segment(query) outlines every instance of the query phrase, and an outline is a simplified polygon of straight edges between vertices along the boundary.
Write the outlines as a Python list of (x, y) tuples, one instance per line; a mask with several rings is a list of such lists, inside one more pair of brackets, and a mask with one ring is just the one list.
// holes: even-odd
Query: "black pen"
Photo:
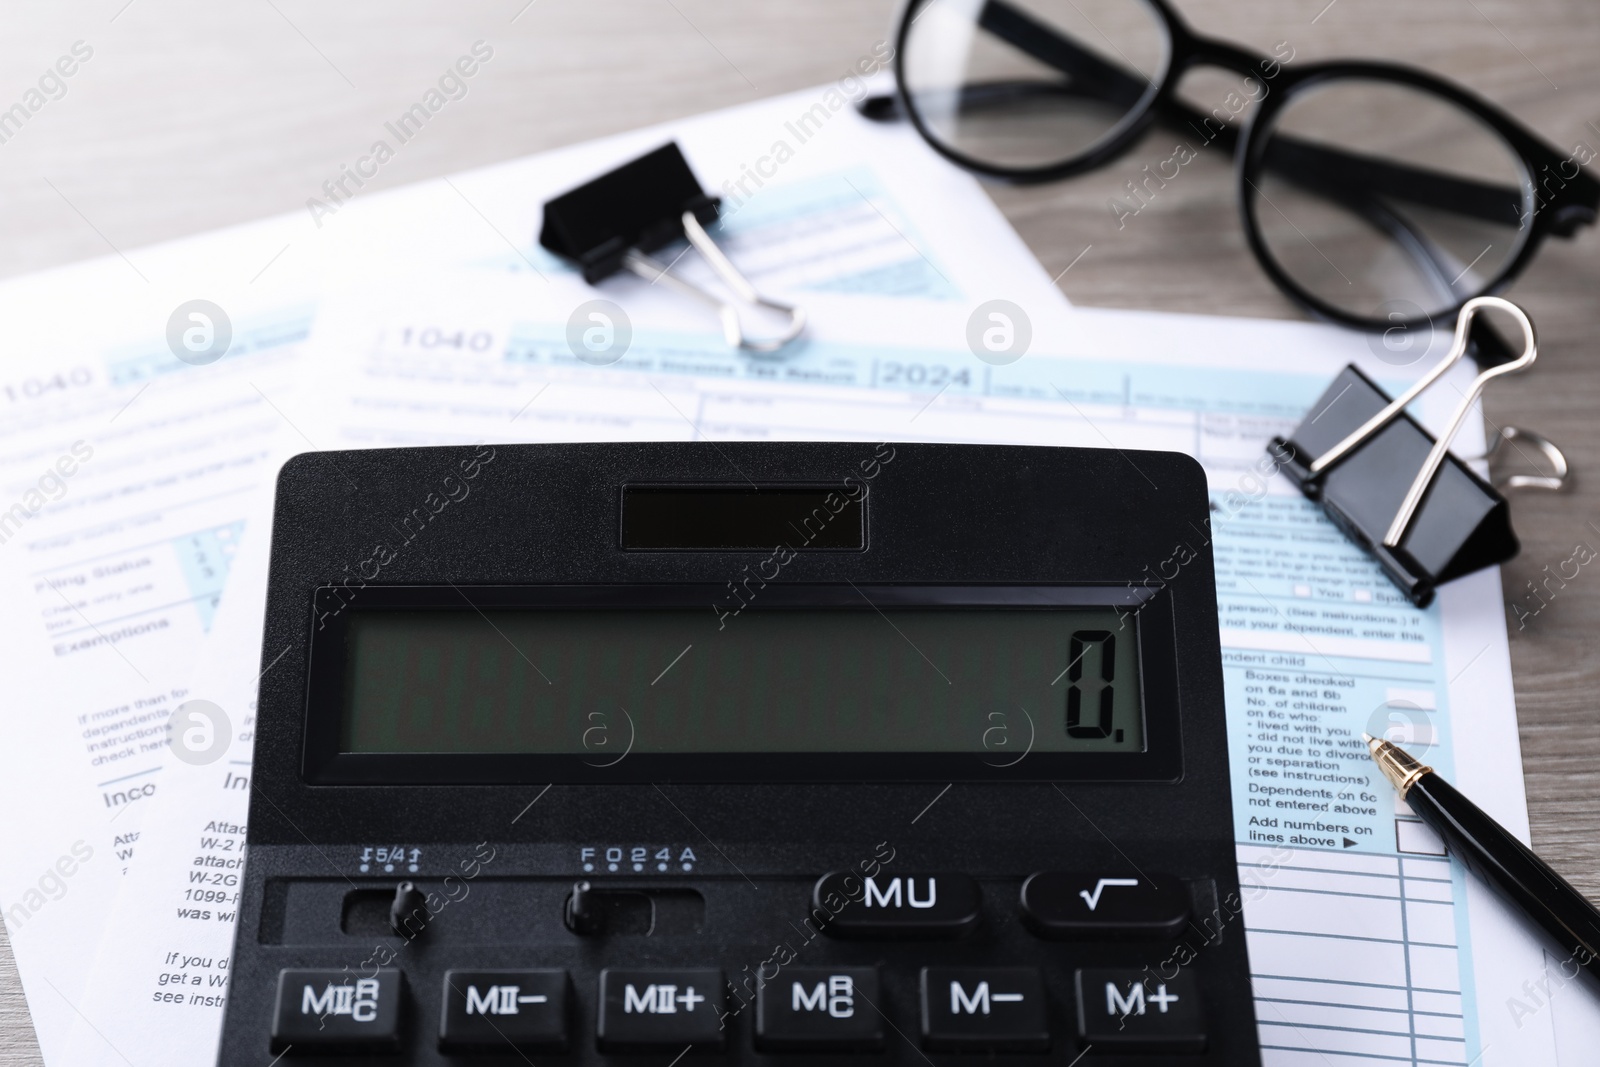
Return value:
[(1545, 933), (1567, 960), (1600, 981), (1600, 913), (1573, 887), (1505, 829), (1431, 769), (1391, 743), (1363, 734), (1375, 762), (1414, 812), (1443, 839), (1447, 851)]

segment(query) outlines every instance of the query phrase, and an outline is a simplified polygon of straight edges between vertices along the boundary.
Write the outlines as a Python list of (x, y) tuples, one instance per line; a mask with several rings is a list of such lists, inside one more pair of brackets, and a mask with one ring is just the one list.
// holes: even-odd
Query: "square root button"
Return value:
[(756, 1044), (762, 1051), (877, 1051), (884, 1047), (884, 1022), (878, 1007), (880, 1000), (878, 969), (870, 967), (793, 967), (784, 969), (757, 991)]
[(601, 971), (597, 1037), (601, 1052), (642, 1051), (679, 1052), (692, 1045), (698, 1050), (719, 1050), (724, 1047), (726, 1034), (721, 1022), (724, 1012), (724, 977), (718, 969), (607, 970)]
[(1020, 903), (1023, 919), (1037, 936), (1054, 939), (1168, 939), (1178, 937), (1187, 927), (1191, 911), (1188, 885), (1168, 875), (1110, 876), (1092, 872), (1041, 871), (1030, 876), (1021, 887)]
[(1186, 971), (1164, 980), (1141, 969), (1080, 969), (1076, 974), (1080, 1035), (1084, 1041), (1106, 1052), (1202, 1053), (1206, 1045), (1199, 988)]
[(380, 969), (370, 975), (357, 975), (343, 969), (288, 969), (280, 970), (271, 1040), (273, 1051), (282, 1053), (292, 1046), (298, 1051), (363, 1052), (397, 1052), (400, 1048), (399, 1024), (402, 975), (398, 969)]
[(1037, 968), (980, 967), (926, 967), (921, 972), (922, 1035), (927, 1050), (972, 1051), (1044, 1051), (1049, 1049), (1048, 1011), (1041, 973)]
[(444, 1051), (564, 1051), (568, 1048), (569, 980), (565, 970), (536, 969), (532, 970), (449, 970), (444, 977), (439, 1046)]

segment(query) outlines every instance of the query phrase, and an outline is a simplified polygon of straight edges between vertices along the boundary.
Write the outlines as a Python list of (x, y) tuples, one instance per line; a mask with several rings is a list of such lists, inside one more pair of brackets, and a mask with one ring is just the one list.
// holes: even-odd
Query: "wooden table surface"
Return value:
[[(491, 43), (495, 59), (472, 81), (469, 95), (386, 166), (368, 188), (391, 187), (618, 131), (837, 79), (889, 31), (894, 0), (740, 0), (480, 0), (317, 3), (312, 0), (65, 0), (9, 7), (0, 49), (0, 108), (7, 107), (80, 39), (94, 55), (21, 130), (0, 147), (0, 278), (297, 209), (477, 39)], [(1176, 0), (1194, 28), (1265, 51), (1287, 40), (1296, 61), (1367, 56), (1411, 63), (1463, 81), (1569, 150), (1579, 142), (1600, 150), (1600, 6), (1584, 0)], [(1053, 276), (1090, 244), (1094, 247), (1059, 283), (1075, 304), (1300, 319), (1243, 246), (1228, 159), (1207, 153), (1121, 233), (1105, 204), (1142, 165), (1165, 158), (1171, 148), (1154, 133), (1119, 162), (1086, 176), (1034, 188), (990, 187), (991, 194)], [(1503, 572), (1508, 598), (1584, 544), (1600, 545), (1600, 345), (1594, 338), (1600, 290), (1600, 234), (1590, 230), (1574, 241), (1552, 241), (1511, 292), (1541, 328), (1541, 361), (1534, 374), (1495, 385), (1486, 403), (1490, 419), (1538, 429), (1563, 445), (1579, 475), (1572, 494), (1519, 497), (1514, 510), (1524, 552)], [(1600, 899), (1600, 732), (1593, 697), (1600, 688), (1600, 576), (1583, 571), (1510, 638), (1534, 845), (1593, 898)], [(0, 932), (0, 1065), (40, 1063), (7, 943)], [(1197, 71), (1184, 92), (1209, 111), (1229, 89), (1224, 76)]]

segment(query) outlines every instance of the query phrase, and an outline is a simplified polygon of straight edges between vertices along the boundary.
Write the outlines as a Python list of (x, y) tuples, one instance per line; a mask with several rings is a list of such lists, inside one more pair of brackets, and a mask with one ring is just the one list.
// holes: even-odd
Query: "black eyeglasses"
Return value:
[[(1522, 270), (1547, 235), (1566, 237), (1596, 220), (1600, 182), (1580, 167), (1589, 159), (1564, 155), (1501, 110), (1459, 86), (1414, 68), (1371, 62), (1329, 62), (1288, 68), (1291, 47), (1267, 57), (1197, 35), (1161, 0), (909, 0), (898, 27), (895, 60), (899, 102), (924, 138), (945, 157), (975, 172), (1025, 182), (1065, 177), (1099, 166), (1125, 152), (1156, 118), (1178, 129), (1184, 141), (1133, 179), (1112, 206), (1120, 221), (1142, 209), (1207, 144), (1218, 143), (1236, 152), (1241, 216), (1250, 246), (1271, 279), (1307, 310), (1326, 319), (1368, 330), (1413, 330), (1453, 318), (1467, 300), (1503, 289)], [(1246, 76), (1245, 86), (1207, 114), (1175, 98), (1180, 76), (1195, 66), (1215, 66)], [(1490, 340), (1479, 361), (1493, 363), (1513, 354)], [(1234, 120), (1255, 105), (1242, 129)]]

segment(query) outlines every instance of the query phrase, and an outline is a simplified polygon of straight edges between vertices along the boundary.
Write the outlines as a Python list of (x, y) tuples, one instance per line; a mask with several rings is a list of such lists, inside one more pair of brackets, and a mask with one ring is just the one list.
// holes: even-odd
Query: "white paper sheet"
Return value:
[[(307, 332), (306, 296), (291, 284), (250, 291), (248, 275), (212, 275), (206, 290), (238, 312), (227, 357), (193, 366), (176, 359), (163, 338), (168, 314), (192, 295), (193, 270), (207, 266), (203, 253), (179, 262), (156, 252), (140, 257), (147, 282), (121, 262), (93, 265), (0, 289), (0, 309), (27, 360), (6, 367), (16, 398), (0, 427), (0, 472), (5, 510), (0, 515), (0, 641), (6, 647), (13, 714), (7, 720), (8, 743), (0, 752), (0, 803), (10, 815), (0, 875), (0, 903), (43, 1048), (57, 1057), (122, 872), (137, 847), (142, 810), (159, 790), (167, 751), (167, 721), (202, 645), (237, 546), (248, 536), (241, 518), (270, 485), (288, 426), (275, 405), (286, 404), (295, 384), (292, 368)], [(238, 253), (261, 246), (259, 231), (233, 234)], [(97, 292), (97, 314), (83, 313), (86, 292)]]
[[(1402, 604), (1375, 567), (1287, 485), (1258, 466), (1268, 436), (1290, 430), (1338, 369), (1352, 360), (1394, 389), (1408, 375), (1373, 360), (1363, 339), (1332, 329), (1291, 324), (1078, 310), (1035, 314), (1036, 352), (1005, 367), (979, 360), (964, 346), (964, 308), (928, 303), (865, 320), (828, 316), (805, 351), (778, 369), (732, 355), (666, 311), (639, 314), (627, 357), (599, 368), (574, 358), (563, 333), (567, 301), (533, 278), (348, 296), (327, 305), (315, 348), (351, 359), (347, 380), (333, 388), (324, 439), (338, 448), (478, 440), (821, 439), (985, 441), (1185, 450), (1201, 459), (1211, 480), (1245, 915), (1268, 1065), (1380, 1062), (1508, 1065), (1555, 1061), (1551, 1011), (1511, 1020), (1497, 1009), (1544, 966), (1537, 947), (1444, 861), (1353, 742), (1362, 730), (1425, 729), (1429, 759), (1514, 829), (1526, 827), (1498, 581), (1491, 572), (1455, 585), (1426, 613)], [(176, 918), (187, 863), (163, 861), (135, 871), (118, 902), (118, 916), (147, 918), (104, 951), (76, 1035), (74, 1062), (118, 1062), (109, 1045), (138, 1063), (181, 1062), (162, 1051), (177, 1046), (198, 1058), (214, 1041), (221, 1013), (209, 1003), (151, 1007), (167, 958), (225, 958), (232, 942), (225, 924)], [(243, 819), (243, 797), (197, 779), (192, 801), (160, 809), (164, 856), (188, 857), (212, 818)], [(1291, 780), (1250, 774), (1257, 744), (1281, 759), (1326, 761), (1335, 783), (1295, 778), (1304, 794), (1259, 793), (1250, 784)], [(243, 640), (213, 684), (235, 706), (248, 699), (238, 683), (257, 661)], [(1294, 754), (1250, 716), (1254, 696), (1300, 727)], [(443, 338), (487, 336), (485, 344), (415, 344), (424, 328)], [(1423, 709), (1396, 723), (1395, 710)]]
[[(12, 342), (0, 366), (0, 590), (9, 609), (0, 619), (17, 706), (36, 710), (9, 720), (10, 744), (0, 750), (0, 805), (41, 813), (14, 829), (0, 858), (0, 904), (47, 1063), (58, 1063), (117, 883), (138, 846), (140, 813), (165, 787), (166, 717), (183, 696), (238, 545), (248, 542), (246, 515), (287, 451), (324, 445), (296, 404), (301, 385), (314, 394), (339, 358), (336, 351), (303, 365), (298, 358), (328, 280), (460, 272), (487, 280), (514, 274), (579, 304), (621, 293), (645, 320), (658, 313), (699, 331), (716, 322), (708, 310), (631, 277), (593, 289), (534, 243), (544, 199), (674, 138), (705, 186), (728, 197), (718, 236), (759, 287), (783, 298), (840, 300), (852, 317), (910, 298), (966, 308), (999, 294), (1029, 304), (1064, 303), (1040, 267), (972, 179), (942, 165), (911, 131), (870, 125), (848, 108), (811, 110), (826, 92), (819, 88), (345, 202), (331, 214), (297, 213), (0, 285), (0, 304)], [(177, 358), (167, 336), (175, 311), (200, 298), (218, 307), (209, 328), (232, 330), (226, 357), (196, 366)], [(679, 267), (694, 279), (707, 274), (691, 255)], [(203, 325), (182, 314), (177, 336)]]

